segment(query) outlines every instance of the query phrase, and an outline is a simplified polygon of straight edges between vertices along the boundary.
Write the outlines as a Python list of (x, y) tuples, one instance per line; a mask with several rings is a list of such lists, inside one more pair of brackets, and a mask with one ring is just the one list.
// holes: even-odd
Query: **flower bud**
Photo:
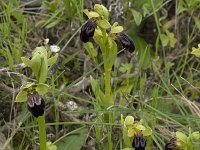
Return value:
[(127, 49), (129, 52), (133, 52), (135, 48), (134, 44), (131, 38), (126, 34), (122, 32), (121, 31), (118, 35), (118, 39), (122, 45), (123, 47), (123, 48)]
[(132, 143), (132, 147), (136, 149), (134, 150), (145, 150), (146, 144), (146, 140), (142, 134), (139, 134), (135, 135), (135, 136)]
[(97, 25), (95, 20), (90, 19), (82, 26), (81, 30), (80, 39), (85, 43), (89, 41), (89, 38), (94, 36), (95, 29)]
[(30, 93), (28, 96), (27, 105), (28, 109), (32, 114), (33, 116), (37, 118), (38, 117), (43, 115), (44, 113), (45, 103), (43, 99), (42, 99), (38, 93), (39, 92), (32, 92), (34, 93)]

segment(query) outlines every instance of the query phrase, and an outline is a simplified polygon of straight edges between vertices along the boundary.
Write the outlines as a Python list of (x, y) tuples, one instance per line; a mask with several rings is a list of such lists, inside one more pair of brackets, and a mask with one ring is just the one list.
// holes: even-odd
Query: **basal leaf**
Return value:
[(86, 127), (82, 127), (80, 128), (75, 130), (65, 135), (53, 143), (57, 146), (57, 149), (59, 150), (80, 150), (82, 146), (86, 140), (88, 133), (88, 128)]
[(141, 13), (135, 10), (131, 10), (136, 24), (138, 27), (140, 25), (142, 20), (142, 16)]

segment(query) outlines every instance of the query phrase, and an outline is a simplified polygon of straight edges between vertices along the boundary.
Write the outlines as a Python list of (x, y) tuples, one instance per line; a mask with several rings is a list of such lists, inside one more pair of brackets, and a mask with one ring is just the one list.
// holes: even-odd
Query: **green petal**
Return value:
[(136, 133), (135, 129), (134, 128), (130, 128), (128, 131), (127, 136), (129, 137), (133, 137)]
[(27, 89), (33, 86), (34, 84), (35, 86), (35, 83), (29, 82), (27, 82), (23, 89)]
[(127, 116), (125, 119), (125, 124), (126, 126), (131, 125), (133, 125), (134, 121), (134, 117), (130, 116)]
[(137, 125), (135, 127), (139, 130), (144, 131), (142, 130), (146, 130), (146, 129), (143, 125), (139, 124), (135, 124)]
[(86, 9), (84, 9), (83, 12), (87, 15), (89, 19), (91, 18), (95, 18), (99, 17), (99, 14), (97, 12), (89, 11)]
[(44, 95), (49, 91), (50, 87), (46, 84), (40, 83), (42, 84), (38, 84), (36, 88), (36, 90), (39, 94), (39, 95), (43, 96)]
[(24, 57), (21, 57), (22, 62), (28, 67), (31, 67), (31, 62), (28, 58)]
[(48, 66), (52, 66), (57, 60), (58, 56), (58, 53), (55, 54), (55, 55), (48, 59)]
[(121, 26), (117, 26), (115, 27), (111, 27), (111, 32), (109, 33), (119, 33), (123, 31), (123, 27)]
[(16, 101), (14, 102), (23, 102), (27, 101), (27, 92), (25, 91), (21, 91), (21, 93), (20, 91), (16, 97)]
[(188, 142), (187, 141), (187, 137), (184, 133), (177, 131), (176, 133), (176, 137), (181, 141), (184, 143)]
[(101, 16), (102, 16), (107, 20), (108, 20), (109, 14), (109, 13), (106, 7), (104, 6), (99, 4), (95, 4), (94, 7), (94, 11), (96, 12)]
[(110, 23), (105, 19), (101, 20), (100, 20), (97, 22), (98, 26), (104, 29), (107, 29), (111, 27)]
[(142, 131), (143, 136), (148, 136), (152, 134), (152, 129), (148, 127), (146, 129)]

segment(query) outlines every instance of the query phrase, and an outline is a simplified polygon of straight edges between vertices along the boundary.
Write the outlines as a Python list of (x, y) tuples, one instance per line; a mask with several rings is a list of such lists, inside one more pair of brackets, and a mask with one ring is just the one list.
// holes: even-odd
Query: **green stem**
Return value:
[[(109, 128), (108, 131), (109, 129), (108, 134), (108, 142), (109, 150), (113, 150), (113, 146), (112, 137), (112, 126), (107, 127)], [(113, 112), (109, 112), (109, 123), (114, 123), (114, 117), (113, 119), (114, 115)]]
[(105, 68), (105, 93), (106, 105), (107, 103), (109, 107), (111, 104), (112, 104), (110, 96), (111, 91), (110, 80), (110, 73), (111, 73), (110, 69), (107, 68), (105, 64), (104, 66), (105, 66), (104, 70)]
[(113, 150), (112, 138), (110, 137), (112, 137), (111, 132), (113, 132), (109, 130), (108, 133), (108, 148), (109, 150)]
[(43, 116), (39, 116), (38, 119), (39, 133), (40, 146), (40, 150), (46, 150), (46, 130), (45, 121), (44, 114)]

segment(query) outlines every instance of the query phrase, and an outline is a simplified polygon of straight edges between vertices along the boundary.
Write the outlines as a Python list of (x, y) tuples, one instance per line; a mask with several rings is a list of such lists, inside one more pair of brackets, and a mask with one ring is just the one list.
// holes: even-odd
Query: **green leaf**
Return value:
[(13, 63), (13, 57), (9, 49), (7, 47), (6, 52), (6, 58), (8, 62), (9, 68), (11, 71), (13, 69), (13, 65), (14, 61)]
[(177, 14), (179, 14), (183, 12), (188, 10), (186, 7), (186, 5), (184, 1), (181, 1), (178, 3)]
[(200, 19), (198, 17), (194, 17), (194, 19), (195, 23), (199, 30), (200, 30)]
[(176, 137), (181, 141), (184, 143), (188, 142), (187, 141), (187, 137), (184, 133), (177, 131), (176, 133)]
[(125, 71), (130, 72), (133, 66), (133, 64), (131, 63), (125, 63), (127, 64), (122, 63), (121, 67), (119, 69), (120, 72), (124, 73), (127, 72)]
[(82, 146), (86, 140), (88, 135), (88, 128), (86, 127), (82, 127), (80, 128), (75, 130), (65, 135), (53, 143), (57, 146), (57, 149), (59, 150), (80, 150)]
[(21, 57), (22, 62), (28, 67), (31, 67), (31, 60), (25, 57)]
[(161, 42), (163, 47), (167, 46), (167, 45), (169, 42), (169, 37), (168, 36), (164, 34), (160, 34), (160, 36)]
[(103, 43), (102, 36), (103, 36), (101, 31), (98, 27), (95, 31), (93, 38), (94, 38), (95, 42), (101, 46)]
[(50, 87), (46, 84), (41, 83), (36, 86), (36, 90), (39, 94), (39, 95), (43, 96), (44, 95), (49, 91)]
[(23, 102), (27, 101), (27, 92), (25, 91), (21, 91), (21, 93), (20, 91), (16, 97), (16, 101), (14, 102)]
[(48, 66), (47, 57), (43, 57), (42, 62), (41, 60), (41, 65), (39, 74), (39, 78), (38, 82), (41, 83), (45, 83), (45, 82), (47, 78), (48, 70)]
[(123, 148), (125, 149), (121, 149), (124, 150), (135, 150), (132, 148)]
[(114, 27), (112, 25), (110, 33), (119, 33), (123, 31), (123, 27), (122, 26), (118, 26)]
[(102, 30), (101, 32), (100, 28), (96, 28), (98, 29), (95, 29), (95, 33), (93, 33), (97, 36), (98, 36), (102, 37), (103, 35)]
[(150, 67), (152, 62), (151, 63), (152, 59), (151, 56), (151, 52), (150, 52), (151, 50), (144, 39), (140, 37), (135, 34), (136, 35), (133, 35), (134, 42), (136, 49), (138, 52), (138, 56), (139, 56), (138, 60), (140, 61), (140, 66), (142, 69), (146, 69)]
[(197, 57), (200, 57), (200, 44), (198, 44), (198, 48), (192, 47), (192, 51), (191, 54), (193, 54)]
[[(46, 57), (47, 55), (47, 51), (45, 47), (43, 46), (39, 46), (41, 47), (36, 47), (34, 51), (34, 53), (40, 53), (42, 57)], [(34, 55), (34, 54), (33, 53), (33, 55)]]
[(87, 15), (89, 19), (94, 18), (100, 17), (98, 16), (100, 15), (96, 12), (90, 11), (87, 10), (89, 9), (84, 9), (83, 12)]
[(169, 38), (170, 42), (170, 47), (174, 48), (175, 44), (177, 41), (177, 40), (174, 35), (174, 33), (170, 32), (167, 30), (166, 29), (166, 33)]
[(38, 80), (39, 77), (38, 77), (41, 65), (41, 54), (37, 53), (34, 53), (34, 55), (32, 59), (31, 60), (31, 68), (37, 80)]
[(107, 29), (111, 27), (110, 23), (105, 19), (97, 21), (98, 26), (104, 29)]
[(89, 55), (92, 59), (92, 60), (96, 61), (95, 60), (97, 56), (97, 50), (96, 50), (91, 42), (88, 42), (84, 44), (84, 46), (87, 51)]
[(113, 46), (113, 40), (110, 36), (106, 39), (108, 40), (108, 46), (110, 50)]
[(45, 29), (49, 29), (54, 27), (62, 21), (58, 19), (52, 22), (47, 25), (46, 25)]
[(48, 59), (48, 66), (51, 66), (57, 61), (58, 57), (58, 53), (55, 54), (55, 55)]
[(100, 87), (97, 81), (91, 76), (90, 75), (90, 80), (92, 88), (93, 94), (94, 92), (95, 97), (99, 102), (102, 106), (103, 104), (105, 99), (105, 95), (104, 94), (100, 88)]
[(46, 143), (47, 149), (48, 150), (57, 150), (57, 146), (53, 144), (49, 141)]
[(124, 121), (125, 121), (122, 113), (121, 116), (121, 126), (124, 127)]
[(101, 16), (102, 16), (107, 20), (108, 20), (109, 14), (109, 13), (106, 7), (104, 6), (99, 4), (95, 4), (94, 7), (94, 11), (96, 12)]
[(135, 10), (131, 10), (136, 24), (138, 27), (140, 25), (142, 20), (142, 16), (141, 13)]
[(115, 41), (110, 37), (108, 37), (108, 43), (113, 43), (108, 45), (110, 45), (108, 51), (108, 56), (106, 56), (105, 60), (107, 60), (106, 63), (108, 63), (109, 67), (109, 68), (113, 68), (112, 67), (115, 62), (117, 55), (117, 45)]

